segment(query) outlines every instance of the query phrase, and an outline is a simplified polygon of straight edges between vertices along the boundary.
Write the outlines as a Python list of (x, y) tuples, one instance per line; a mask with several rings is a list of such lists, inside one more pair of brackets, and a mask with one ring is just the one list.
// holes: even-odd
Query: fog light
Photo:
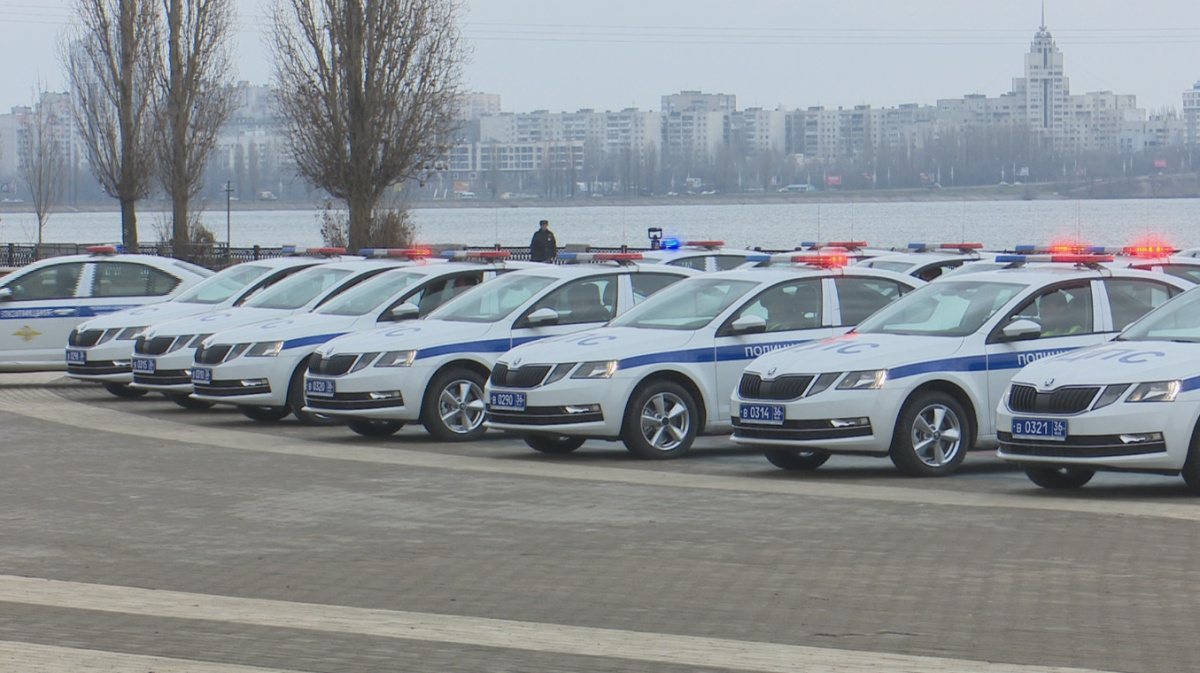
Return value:
[(869, 425), (869, 418), (865, 417), (858, 417), (856, 418), (851, 418), (831, 419), (829, 424), (834, 428), (860, 427)]
[(380, 391), (368, 393), (368, 397), (373, 401), (384, 400), (398, 400), (402, 399), (401, 391), (395, 390), (393, 391)]
[(1149, 433), (1139, 433), (1123, 434), (1119, 435), (1121, 441), (1127, 444), (1134, 444), (1141, 443), (1162, 441), (1163, 437), (1162, 433), (1158, 432), (1153, 432)]
[(242, 387), (251, 387), (268, 386), (268, 379), (262, 378), (257, 379), (246, 379), (239, 382)]
[(115, 360), (111, 363), (116, 367), (127, 367), (131, 366), (131, 361), (121, 360)]
[(599, 411), (599, 405), (595, 404), (590, 404), (588, 405), (570, 405), (563, 407), (568, 414), (581, 414)]

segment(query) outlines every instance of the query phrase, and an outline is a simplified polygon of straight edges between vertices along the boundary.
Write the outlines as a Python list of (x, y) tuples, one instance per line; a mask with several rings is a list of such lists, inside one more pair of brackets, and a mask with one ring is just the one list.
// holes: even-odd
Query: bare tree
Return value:
[(19, 118), (19, 161), (18, 172), (29, 188), (38, 226), (37, 253), (40, 258), (44, 229), (49, 217), (61, 196), (67, 159), (64, 143), (69, 134), (63, 130), (63, 124), (69, 124), (69, 112), (60, 115), (59, 106), (67, 107), (65, 96), (47, 93), (43, 84), (39, 83), (34, 93), (35, 106)]
[(66, 35), (61, 48), (61, 56), (74, 100), (73, 115), (89, 166), (106, 193), (120, 202), (122, 221), (122, 238), (126, 247), (136, 250), (138, 242), (135, 203), (149, 195), (155, 172), (155, 158), (153, 148), (155, 96), (154, 77), (159, 68), (159, 18), (156, 0), (73, 0), (79, 23)]
[(166, 68), (160, 73), (159, 84), (163, 107), (157, 147), (160, 182), (172, 201), (172, 243), (176, 256), (186, 256), (192, 238), (189, 205), (202, 189), (205, 169), (220, 129), (233, 113), (235, 104), (234, 73), (230, 51), (235, 10), (232, 0), (162, 0), (166, 17), (167, 39)]
[(279, 111), (298, 173), (311, 184), (346, 202), (349, 213), (349, 246), (353, 251), (370, 244), (375, 208), (390, 186), (424, 176), (456, 141), (461, 64), (466, 55), (457, 24), (459, 0), (277, 0), (271, 35)]

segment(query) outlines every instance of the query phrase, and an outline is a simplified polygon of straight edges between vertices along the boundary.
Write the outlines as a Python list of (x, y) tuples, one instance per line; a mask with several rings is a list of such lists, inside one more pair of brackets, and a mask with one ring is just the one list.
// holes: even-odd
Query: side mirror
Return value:
[(1010, 322), (1003, 327), (1001, 331), (1001, 341), (1016, 341), (1036, 339), (1042, 334), (1042, 327), (1036, 321), (1029, 319), (1018, 319)]
[(11, 301), (13, 297), (13, 290), (9, 287), (0, 288), (0, 301)]
[(558, 312), (550, 308), (541, 308), (531, 313), (526, 317), (525, 321), (527, 325), (532, 326), (550, 325), (557, 324), (559, 317)]
[(387, 314), (388, 321), (400, 321), (412, 319), (419, 317), (419, 307), (411, 303), (403, 303), (391, 309)]
[(761, 333), (766, 331), (766, 320), (760, 316), (752, 315), (743, 315), (730, 324), (731, 331), (735, 334), (746, 334)]

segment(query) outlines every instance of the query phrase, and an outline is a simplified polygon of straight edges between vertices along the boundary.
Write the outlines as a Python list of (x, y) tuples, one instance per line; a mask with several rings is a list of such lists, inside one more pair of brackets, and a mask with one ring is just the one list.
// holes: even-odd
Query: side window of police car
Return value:
[(746, 257), (743, 255), (714, 255), (712, 258), (716, 266), (716, 270), (722, 271), (735, 269), (746, 263)]
[(13, 280), (6, 286), (12, 290), (11, 301), (63, 299), (74, 297), (84, 263), (63, 263), (44, 267)]
[(170, 293), (180, 283), (179, 279), (155, 268), (139, 264), (123, 262), (107, 262), (97, 264), (93, 280), (92, 297), (162, 296)]
[(821, 326), (822, 306), (821, 285), (820, 281), (791, 282), (770, 288), (760, 294), (730, 317), (722, 327), (719, 336), (725, 336), (733, 322), (744, 315), (753, 315), (763, 318), (766, 323), (766, 332), (773, 332), (816, 328)]
[(418, 304), (422, 317), (452, 298), (479, 284), (482, 280), (482, 271), (450, 277), (434, 282), (424, 288), (420, 293), (407, 299), (408, 302)]
[(1109, 278), (1103, 281), (1109, 299), (1114, 329), (1119, 331), (1151, 310), (1159, 306), (1183, 290), (1148, 279)]
[[(559, 316), (557, 324), (566, 325), (587, 323), (606, 322), (612, 318), (615, 312), (617, 277), (612, 275), (581, 279), (566, 284), (544, 297), (528, 310), (527, 314), (543, 308), (553, 309)], [(606, 296), (612, 301), (610, 305), (605, 304)]]
[(1041, 326), (1040, 338), (1057, 337), (1092, 333), (1094, 324), (1091, 287), (1089, 283), (1074, 285), (1060, 286), (1041, 293), (1027, 300), (1014, 313), (1011, 320), (1026, 319), (1032, 320)]
[(701, 271), (706, 271), (706, 256), (694, 256), (671, 261), (667, 265), (693, 269)]
[[(628, 275), (632, 285), (634, 306), (649, 296), (683, 278), (684, 277), (672, 274), (653, 273), (643, 272)], [(612, 287), (612, 292), (616, 290), (615, 283)]]
[(907, 292), (909, 288), (894, 281), (878, 278), (837, 277), (834, 279), (839, 301), (842, 326), (855, 326), (867, 317)]

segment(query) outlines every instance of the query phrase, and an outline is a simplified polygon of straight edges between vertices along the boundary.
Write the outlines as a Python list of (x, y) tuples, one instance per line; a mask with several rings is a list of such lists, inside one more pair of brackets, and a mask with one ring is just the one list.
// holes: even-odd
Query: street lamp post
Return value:
[(227, 197), (227, 250), (226, 254), (227, 258), (231, 256), (231, 197), (233, 190), (231, 182), (228, 180), (224, 190)]

